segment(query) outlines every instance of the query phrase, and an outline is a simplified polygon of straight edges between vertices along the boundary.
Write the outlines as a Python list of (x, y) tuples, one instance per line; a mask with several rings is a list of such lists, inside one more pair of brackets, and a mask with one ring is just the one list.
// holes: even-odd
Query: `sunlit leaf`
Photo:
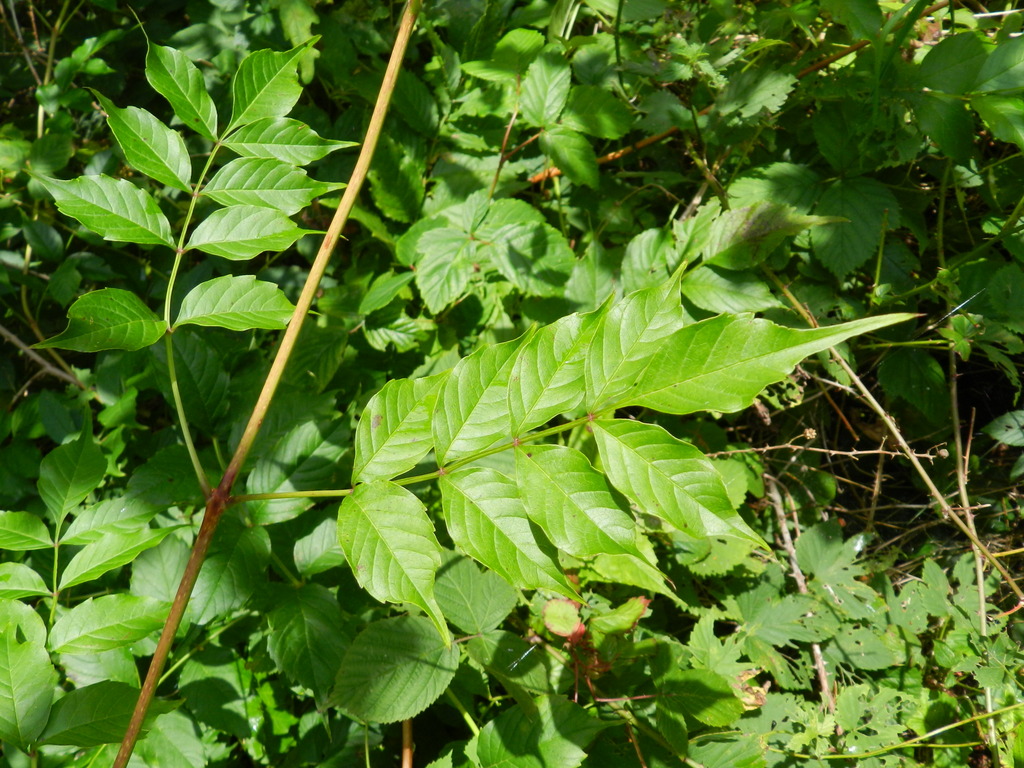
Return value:
[(168, 128), (153, 115), (145, 110), (136, 107), (118, 108), (109, 100), (97, 93), (97, 97), (107, 115), (108, 125), (125, 154), (125, 158), (132, 167), (159, 182), (190, 193), (191, 164), (187, 148), (180, 134)]
[(397, 603), (408, 602), (424, 609), (447, 644), (449, 633), (433, 593), (435, 573), (441, 564), (441, 550), (422, 502), (403, 487), (382, 481), (359, 485), (342, 503), (338, 517), (338, 536), (343, 550), (354, 575), (359, 584), (378, 600)]
[(322, 158), (334, 151), (358, 145), (353, 142), (324, 139), (304, 123), (289, 118), (269, 117), (260, 119), (238, 129), (224, 142), (225, 146), (243, 157), (271, 158), (298, 166), (306, 165)]
[(56, 653), (69, 654), (84, 654), (100, 652), (129, 645), (159, 630), (166, 618), (170, 607), (167, 603), (150, 598), (124, 594), (116, 594), (92, 598), (76, 606), (59, 618), (52, 628), (49, 639), (50, 648)]
[(105, 288), (85, 294), (77, 299), (68, 310), (68, 327), (58, 335), (37, 344), (37, 348), (56, 348), (84, 352), (94, 352), (112, 349), (119, 349), (131, 351), (149, 346), (159, 340), (166, 331), (166, 324), (151, 311), (134, 293), (116, 288)]
[(524, 589), (548, 589), (573, 598), (577, 596), (559, 564), (557, 551), (527, 514), (515, 482), (493, 469), (481, 468), (468, 468), (442, 476), (440, 482), (444, 512), (449, 534), (460, 549), (504, 578), (509, 583)]
[(298, 100), (302, 89), (298, 82), (297, 69), (301, 56), (320, 38), (316, 37), (288, 51), (280, 53), (268, 50), (261, 50), (251, 53), (243, 59), (232, 81), (232, 116), (225, 133), (263, 118), (274, 118), (286, 116)]
[(344, 185), (332, 185), (310, 179), (304, 171), (287, 163), (272, 158), (241, 157), (234, 160), (223, 166), (203, 188), (203, 193), (224, 206), (249, 205), (276, 209), (287, 215), (298, 213), (310, 204), (313, 199)]
[(107, 461), (91, 434), (83, 433), (79, 438), (72, 442), (56, 447), (41, 462), (38, 484), (39, 494), (53, 520), (62, 522), (66, 515), (84, 501), (86, 497), (102, 483), (107, 469)]
[(125, 179), (114, 179), (107, 176), (92, 176), (82, 176), (70, 181), (62, 181), (40, 177), (35, 177), (54, 198), (57, 206), (61, 212), (78, 220), (85, 226), (110, 241), (174, 246), (169, 223), (151, 196)]
[(265, 251), (280, 251), (290, 247), (300, 237), (307, 233), (281, 212), (270, 208), (246, 205), (236, 205), (215, 211), (196, 227), (188, 241), (187, 248), (194, 248), (232, 260), (247, 260)]
[(218, 277), (198, 285), (183, 299), (175, 325), (179, 326), (188, 324), (217, 327), (238, 331), (253, 329), (281, 329), (285, 327), (295, 308), (276, 284), (257, 280), (253, 275)]
[(423, 379), (401, 379), (388, 382), (370, 401), (364, 410), (356, 429), (353, 480), (357, 482), (394, 478), (411, 469), (432, 449), (431, 415), (438, 390), (447, 373)]
[(0, 739), (26, 749), (38, 736), (47, 722), (58, 676), (51, 662), (45, 646), (46, 629), (40, 616), (27, 605), (13, 600), (0, 600)]
[(186, 125), (212, 141), (217, 137), (217, 114), (213, 100), (207, 92), (202, 74), (187, 56), (176, 49), (149, 43), (146, 61), (146, 77), (152, 87), (167, 99), (178, 118)]
[(766, 386), (783, 379), (801, 360), (814, 353), (835, 345), (851, 337), (911, 319), (911, 314), (889, 314), (821, 328), (800, 330), (778, 326), (766, 320), (749, 317), (721, 316), (683, 327), (664, 340), (633, 389), (615, 402), (617, 407), (633, 404), (646, 406), (667, 413), (682, 414), (705, 410), (732, 413), (748, 406)]
[(68, 563), (60, 577), (59, 588), (63, 590), (95, 579), (107, 572), (131, 562), (142, 552), (153, 547), (174, 530), (174, 528), (151, 529), (147, 528), (129, 534), (121, 533), (107, 534), (82, 548)]
[(738, 515), (728, 497), (724, 482), (712, 463), (693, 445), (677, 439), (660, 427), (639, 422), (616, 419), (595, 421), (592, 425), (602, 458), (602, 464), (611, 482), (643, 511), (665, 520), (678, 529), (696, 538), (715, 536), (736, 537), (766, 547), (761, 539)]

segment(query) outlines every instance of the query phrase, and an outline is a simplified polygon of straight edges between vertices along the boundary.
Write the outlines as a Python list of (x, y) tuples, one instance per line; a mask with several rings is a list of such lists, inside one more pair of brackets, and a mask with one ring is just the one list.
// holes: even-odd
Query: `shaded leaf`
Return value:
[(369, 722), (389, 723), (410, 718), (423, 711), (439, 697), (452, 681), (459, 665), (459, 651), (447, 633), (440, 637), (430, 621), (421, 617), (405, 616), (372, 623), (355, 638), (345, 655), (337, 675), (337, 685), (330, 701), (358, 719)]

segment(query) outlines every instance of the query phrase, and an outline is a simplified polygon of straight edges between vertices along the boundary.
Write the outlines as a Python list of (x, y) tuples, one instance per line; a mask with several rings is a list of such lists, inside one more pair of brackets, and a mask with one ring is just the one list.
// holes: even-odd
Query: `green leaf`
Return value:
[(434, 535), (433, 526), (421, 501), (410, 492), (399, 486), (382, 481), (359, 485), (341, 504), (338, 517), (338, 537), (347, 560), (359, 584), (378, 600), (397, 603), (408, 602), (424, 610), (436, 626), (437, 631), (447, 644), (449, 633), (434, 595), (435, 574), (441, 563), (441, 549)]
[(928, 89), (958, 95), (968, 93), (976, 81), (994, 46), (980, 34), (973, 30), (942, 38), (937, 45), (928, 50), (918, 70), (919, 83)]
[(356, 428), (353, 482), (368, 482), (373, 480), (394, 478), (411, 469), (433, 448), (431, 425), (431, 416), (439, 388), (447, 374), (441, 374), (423, 379), (401, 379), (389, 381), (368, 403)]
[(38, 573), (28, 566), (22, 563), (5, 562), (0, 564), (0, 599), (17, 599), (25, 597), (31, 597), (51, 595), (52, 591), (47, 586)]
[(563, 125), (555, 125), (542, 132), (539, 141), (541, 150), (566, 177), (578, 185), (588, 186), (595, 189), (599, 186), (599, 175), (596, 156), (589, 140), (581, 134)]
[(676, 712), (701, 723), (716, 727), (724, 727), (730, 725), (740, 718), (744, 711), (743, 704), (736, 695), (728, 679), (723, 676), (707, 670), (692, 669), (672, 673), (659, 688), (657, 706), (659, 710), (663, 708), (671, 712)]
[(348, 642), (347, 630), (338, 601), (331, 591), (322, 585), (309, 583), (283, 593), (267, 616), (270, 628), (267, 649), (272, 659), (287, 676), (297, 683), (312, 690), (317, 701), (322, 705), (330, 694)]
[(587, 388), (586, 405), (589, 412), (594, 413), (612, 406), (633, 389), (637, 380), (646, 368), (655, 352), (663, 347), (667, 339), (681, 327), (683, 321), (678, 294), (678, 281), (673, 279), (654, 287), (633, 293), (603, 312), (593, 336), (585, 365), (585, 375)]
[(729, 270), (746, 270), (764, 261), (786, 237), (798, 234), (808, 228), (834, 222), (831, 218), (798, 214), (791, 207), (768, 202), (760, 202), (753, 205), (724, 212), (714, 220), (707, 240), (703, 248), (704, 262)]
[(763, 66), (754, 68), (747, 68), (730, 77), (728, 84), (715, 103), (716, 110), (725, 118), (727, 124), (734, 125), (763, 118), (765, 114), (777, 113), (784, 105), (798, 80), (792, 73), (771, 70)]
[(520, 99), (521, 112), (524, 119), (534, 126), (541, 128), (548, 128), (554, 125), (567, 102), (570, 90), (571, 72), (568, 62), (556, 45), (549, 45), (530, 65), (522, 84)]
[[(139, 694), (138, 689), (124, 683), (112, 681), (105, 681), (71, 691), (55, 703), (45, 730), (39, 737), (40, 743), (75, 746), (80, 749), (106, 744), (116, 744), (122, 740)], [(176, 704), (157, 699), (151, 704), (147, 720), (174, 708)]]
[(304, 171), (280, 160), (268, 158), (240, 157), (223, 166), (203, 188), (203, 194), (225, 206), (246, 205), (277, 209), (287, 215), (295, 214), (307, 207), (313, 199), (343, 185), (332, 185), (310, 179)]
[(485, 346), (458, 362), (445, 380), (438, 394), (432, 421), (434, 444), (438, 464), (442, 465), (462, 456), (487, 448), (501, 438), (511, 439), (508, 430), (510, 419), (507, 395), (510, 376), (516, 354), (528, 337), (491, 346)]
[(107, 176), (80, 176), (70, 182), (34, 176), (54, 198), (59, 210), (110, 241), (174, 246), (169, 223), (151, 196), (125, 179), (114, 179)]
[(749, 406), (765, 386), (781, 380), (806, 356), (838, 344), (851, 337), (911, 319), (912, 315), (890, 314), (822, 328), (801, 330), (781, 327), (765, 320), (748, 317), (721, 316), (683, 327), (664, 341), (632, 391), (616, 403), (616, 407), (641, 405), (667, 413), (682, 414), (703, 411), (735, 412)]
[(612, 725), (588, 714), (582, 707), (560, 696), (542, 696), (534, 700), (534, 708), (528, 709), (520, 704), (506, 711), (483, 727), (467, 746), (467, 753), (475, 755), (474, 764), (480, 768), (527, 768), (531, 766), (557, 766), (561, 768), (578, 768), (587, 756), (585, 750), (598, 733)]
[(436, 315), (464, 293), (474, 272), (477, 243), (463, 231), (441, 225), (437, 225), (419, 235), (416, 246), (422, 256), (416, 264), (416, 284), (430, 312)]
[(630, 130), (632, 123), (632, 115), (628, 107), (607, 89), (595, 86), (584, 85), (573, 87), (570, 92), (562, 121), (567, 127), (596, 137), (608, 139), (619, 139)]
[(488, 61), (473, 61), (463, 62), (461, 66), (463, 72), (490, 81), (507, 82), (511, 79), (523, 74), (527, 68), (544, 46), (544, 36), (535, 30), (518, 28), (510, 31), (498, 41), (491, 56)]
[(159, 630), (165, 621), (170, 608), (169, 604), (152, 598), (123, 594), (113, 594), (89, 599), (62, 615), (53, 626), (49, 639), (49, 646), (54, 652), (64, 654), (90, 654), (130, 645)]
[(346, 562), (344, 554), (338, 543), (337, 534), (337, 523), (335, 519), (325, 519), (308, 534), (297, 539), (293, 548), (293, 559), (298, 570), (303, 576), (311, 576), (336, 567), (344, 566)]
[(824, 0), (822, 6), (841, 23), (849, 28), (850, 32), (857, 38), (871, 40), (878, 34), (883, 22), (882, 12), (876, 0)]
[(447, 632), (440, 637), (430, 621), (422, 617), (404, 616), (371, 623), (357, 636), (347, 651), (337, 674), (337, 683), (329, 704), (342, 708), (351, 715), (365, 722), (391, 723), (410, 718), (422, 712), (442, 694), (452, 681), (459, 665), (459, 651)]
[(235, 515), (221, 521), (215, 541), (199, 575), (189, 606), (189, 613), (198, 624), (205, 624), (243, 606), (257, 590), (266, 588), (266, 567), (271, 555), (270, 537), (265, 528), (247, 526)]
[(540, 296), (559, 296), (564, 292), (565, 284), (576, 262), (574, 255), (565, 238), (559, 231), (544, 222), (512, 223), (485, 235), (492, 245), (483, 252), (507, 280), (527, 295)]
[(605, 470), (611, 482), (644, 512), (665, 520), (678, 529), (698, 539), (713, 536), (725, 536), (745, 540), (767, 549), (763, 541), (734, 510), (723, 481), (715, 467), (696, 447), (675, 438), (660, 427), (635, 421), (617, 420), (596, 420), (592, 425)]
[[(76, 512), (74, 519), (64, 532), (60, 540), (60, 544), (83, 545), (97, 540), (107, 533), (114, 532), (127, 533), (136, 531), (147, 524), (161, 510), (158, 506), (133, 498), (120, 497), (107, 499)], [(188, 470), (194, 479), (194, 474), (189, 465)]]
[(842, 278), (861, 266), (877, 253), (886, 231), (900, 225), (900, 205), (887, 187), (872, 177), (840, 178), (828, 186), (819, 200), (815, 213), (821, 216), (845, 218), (848, 222), (830, 223), (815, 227), (811, 232), (811, 242), (818, 260), (838, 278)]
[(243, 59), (232, 81), (232, 116), (225, 133), (230, 134), (234, 129), (264, 118), (274, 118), (286, 116), (298, 100), (302, 90), (297, 78), (297, 70), (301, 57), (320, 37), (315, 37), (303, 44), (281, 53), (268, 50), (261, 50), (251, 53)]
[(22, 603), (11, 600), (0, 600), (0, 738), (26, 751), (30, 743), (34, 742), (47, 722), (58, 676), (45, 647), (46, 629), (39, 615)]
[(391, 301), (400, 295), (402, 291), (415, 277), (415, 273), (411, 271), (395, 274), (390, 270), (377, 276), (365, 294), (360, 301), (358, 313), (362, 315), (368, 315), (387, 306)]
[(1000, 92), (1004, 94), (1024, 90), (1024, 39), (1018, 36), (1011, 36), (999, 43), (988, 55), (981, 67), (971, 89), (976, 92)]
[(1024, 147), (1024, 99), (1006, 96), (985, 95), (971, 98), (970, 105), (974, 109), (995, 138)]
[(206, 755), (203, 744), (196, 732), (195, 722), (188, 716), (177, 711), (167, 713), (156, 718), (145, 739), (138, 743), (134, 753), (142, 758), (148, 766), (159, 766), (163, 768), (192, 768), (205, 764)]
[(982, 431), (990, 437), (1004, 445), (1015, 446), (1024, 446), (1024, 410), (1017, 410), (1005, 414), (997, 418), (984, 427)]
[(107, 469), (107, 461), (91, 434), (84, 432), (76, 441), (55, 448), (41, 461), (38, 485), (39, 493), (52, 519), (60, 524), (69, 512), (77, 507), (94, 490), (102, 483)]
[(547, 589), (572, 598), (578, 597), (559, 564), (557, 551), (544, 535), (530, 520), (515, 482), (493, 469), (475, 467), (460, 470), (440, 477), (444, 513), (448, 531), (457, 547), (520, 589)]
[(735, 272), (717, 269), (711, 266), (701, 266), (685, 274), (682, 280), (681, 288), (683, 295), (699, 308), (718, 314), (728, 312), (736, 313), (761, 311), (783, 306), (781, 302), (772, 294), (767, 284), (755, 275), (743, 271)]
[(217, 138), (217, 112), (213, 101), (206, 89), (203, 75), (187, 56), (176, 49), (149, 43), (146, 61), (146, 76), (151, 86), (169, 102), (177, 117), (186, 125), (211, 141)]
[(516, 355), (508, 384), (508, 399), (511, 422), (510, 437), (519, 437), (535, 427), (544, 424), (557, 415), (574, 408), (582, 401), (584, 393), (580, 383), (584, 368), (585, 353), (591, 340), (598, 315), (592, 314), (584, 316), (573, 313), (535, 332)]
[(153, 115), (145, 110), (136, 107), (118, 108), (110, 100), (94, 92), (107, 116), (108, 125), (125, 155), (126, 160), (132, 167), (159, 182), (186, 192), (191, 192), (190, 182), (192, 170), (188, 151), (180, 134), (170, 129)]
[(260, 206), (236, 205), (215, 211), (194, 230), (187, 244), (188, 249), (194, 248), (232, 260), (247, 260), (265, 251), (283, 251), (309, 231), (300, 228), (284, 214), (276, 210)]
[[(340, 483), (338, 465), (342, 457), (349, 449), (350, 427), (343, 421), (328, 425), (310, 420), (296, 423), (277, 443), (272, 450), (260, 458), (246, 480), (247, 493), (280, 493), (319, 489)], [(266, 525), (292, 519), (311, 507), (314, 501), (308, 497), (276, 500), (260, 500), (248, 502), (250, 520), (258, 525)]]
[(224, 328), (235, 331), (255, 329), (282, 329), (286, 327), (295, 308), (275, 283), (259, 281), (252, 275), (222, 276), (205, 282), (193, 288), (183, 300), (174, 327), (188, 324)]
[(468, 634), (479, 634), (497, 628), (515, 607), (520, 594), (496, 573), (492, 571), (483, 572), (469, 559), (448, 552), (445, 561), (437, 575), (435, 585), (435, 596), (446, 618), (454, 625)]
[(224, 146), (244, 157), (270, 158), (298, 166), (303, 166), (321, 159), (336, 150), (358, 145), (354, 142), (324, 139), (303, 122), (289, 118), (269, 117), (260, 119), (238, 129), (224, 142)]
[(585, 456), (574, 449), (553, 445), (531, 445), (516, 449), (517, 481), (527, 513), (559, 549), (575, 557), (591, 557), (598, 554), (627, 554), (637, 559), (637, 564), (653, 570), (640, 548), (640, 533), (635, 520), (618, 505), (601, 473), (595, 470)]
[(113, 349), (134, 351), (151, 345), (160, 339), (167, 329), (166, 324), (153, 313), (134, 293), (116, 288), (104, 288), (86, 294), (77, 299), (68, 310), (68, 326), (63, 332), (34, 346), (38, 348), (57, 348), (83, 352), (94, 352)]
[(939, 363), (925, 351), (916, 349), (898, 348), (884, 358), (878, 368), (878, 380), (888, 397), (901, 397), (933, 423), (940, 423), (947, 417), (949, 405), (949, 394), (945, 373)]
[(820, 179), (818, 174), (805, 165), (781, 162), (754, 169), (749, 173), (742, 176), (729, 186), (728, 193), (733, 207), (749, 207), (765, 201), (788, 205), (800, 214), (808, 213), (816, 202), (820, 193), (818, 186)]
[[(17, 551), (37, 550), (54, 546), (45, 523), (37, 516), (26, 512), (0, 512), (0, 550)], [(60, 503), (60, 509), (65, 505), (60, 501), (63, 496), (55, 487), (61, 480), (55, 475), (59, 474), (55, 467), (48, 471), (54, 472), (53, 483), (53, 503)]]
[(72, 558), (65, 568), (60, 578), (59, 589), (63, 590), (95, 579), (107, 572), (131, 562), (141, 553), (159, 544), (162, 539), (176, 529), (172, 528), (151, 529), (147, 528), (131, 533), (110, 533), (85, 546)]

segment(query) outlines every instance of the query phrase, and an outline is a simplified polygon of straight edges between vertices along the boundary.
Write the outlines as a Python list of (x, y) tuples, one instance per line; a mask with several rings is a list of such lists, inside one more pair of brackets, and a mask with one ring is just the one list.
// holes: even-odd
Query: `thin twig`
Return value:
[[(765, 489), (768, 500), (775, 512), (784, 548), (789, 558), (791, 571), (799, 592), (804, 595), (809, 594), (806, 579), (799, 565), (794, 543), (789, 531), (788, 520), (782, 499), (775, 478), (765, 474)], [(811, 650), (823, 702), (830, 713), (834, 712), (836, 703), (820, 644), (812, 641)]]
[(85, 385), (73, 375), (53, 365), (23, 342), (13, 333), (4, 326), (0, 324), (0, 336), (15, 346), (37, 365), (46, 373), (59, 379), (72, 384), (83, 390), (87, 389)]

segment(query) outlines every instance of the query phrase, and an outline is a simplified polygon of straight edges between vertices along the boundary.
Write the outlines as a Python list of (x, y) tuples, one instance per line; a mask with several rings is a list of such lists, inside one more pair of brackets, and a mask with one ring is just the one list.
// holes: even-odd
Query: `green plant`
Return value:
[[(166, 46), (148, 43), (144, 76), (173, 112), (134, 85), (98, 82), (91, 96), (72, 87), (73, 77), (109, 77), (102, 46), (131, 36), (116, 11), (63, 9), (54, 21), (32, 129), (5, 128), (6, 238), (22, 247), (0, 286), (7, 320), (46, 339), (25, 360), (69, 387), (15, 392), (6, 419), (0, 527), (5, 756), (11, 765), (106, 765), (127, 727), (120, 766), (143, 728), (134, 764), (339, 764), (411, 754), (412, 740), (439, 766), (501, 763), (763, 765), (968, 763), (975, 743), (1010, 765), (1020, 750), (1016, 676), (1022, 662), (1004, 600), (1015, 588), (992, 537), (1008, 534), (1015, 510), (959, 438), (959, 369), (983, 357), (1014, 385), (1016, 245), (1020, 204), (1008, 199), (1017, 150), (974, 140), (973, 120), (1012, 142), (1012, 102), (1022, 88), (1013, 24), (961, 31), (928, 50), (924, 2), (884, 15), (872, 3), (694, 7), (598, 2), (479, 6), (473, 25), (453, 3), (428, 6), (403, 74), (376, 61), (394, 21), (386, 7), (194, 3), (195, 24)], [(902, 548), (871, 548), (873, 533), (921, 523), (886, 511), (925, 493), (963, 528), (974, 557), (908, 538)], [(861, 402), (893, 433), (909, 466), (891, 486), (881, 482), (890, 448), (845, 444), (846, 431), (869, 433)], [(57, 55), (73, 15), (110, 33)], [(950, 459), (912, 449), (905, 435), (951, 434)], [(154, 658), (134, 720), (139, 659)], [(367, 124), (359, 160), (339, 153)], [(1002, 517), (974, 517), (987, 499), (1003, 505)], [(96, 126), (92, 100), (102, 107), (114, 146)], [(945, 18), (952, 32), (976, 22), (958, 11)], [(853, 370), (889, 396), (884, 409)], [(399, 104), (382, 131), (391, 87)], [(276, 354), (270, 331), (288, 327)], [(865, 479), (854, 461), (878, 461)], [(909, 311), (933, 313), (914, 329)], [(317, 98), (302, 99), (299, 74)]]

